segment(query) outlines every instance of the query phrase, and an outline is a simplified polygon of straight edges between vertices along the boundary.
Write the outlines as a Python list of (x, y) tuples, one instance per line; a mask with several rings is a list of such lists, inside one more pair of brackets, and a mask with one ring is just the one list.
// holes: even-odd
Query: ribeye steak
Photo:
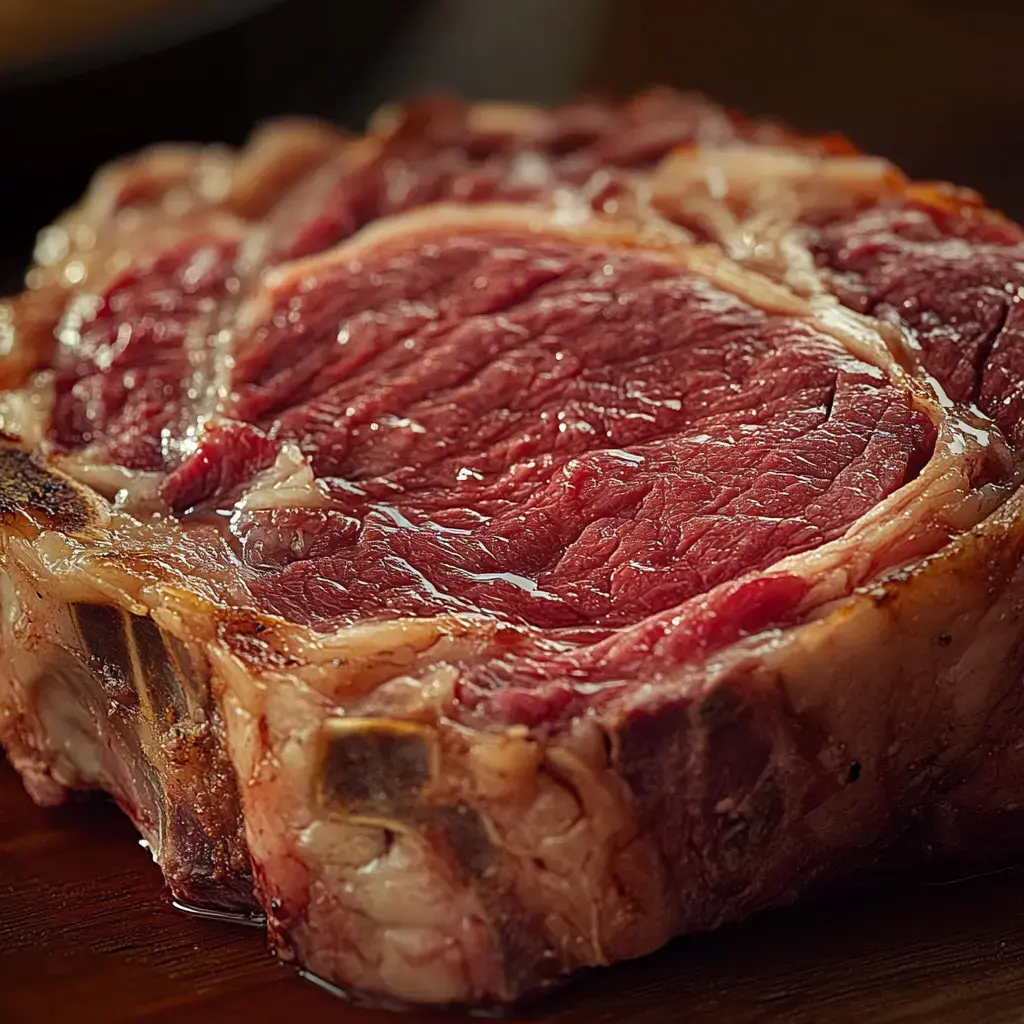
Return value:
[(438, 1003), (513, 1001), (582, 968), (647, 953), (678, 932), (706, 929), (788, 900), (892, 854), (1005, 856), (1024, 845), (1024, 493), (1020, 489), (1024, 435), (1024, 234), (963, 190), (915, 183), (837, 138), (809, 139), (659, 90), (620, 104), (581, 102), (553, 111), (435, 99), (381, 113), (363, 138), (300, 121), (269, 124), (242, 150), (163, 146), (101, 171), (80, 205), (41, 234), (26, 292), (0, 307), (0, 552), (0, 739), (35, 799), (50, 804), (77, 787), (110, 791), (148, 840), (176, 897), (197, 906), (265, 912), (273, 946), (324, 980), (383, 997)]

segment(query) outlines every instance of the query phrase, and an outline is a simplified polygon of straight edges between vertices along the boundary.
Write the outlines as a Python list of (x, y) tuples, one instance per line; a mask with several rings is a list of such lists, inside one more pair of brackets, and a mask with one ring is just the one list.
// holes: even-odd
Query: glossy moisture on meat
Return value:
[(255, 582), (254, 592), (272, 611), (297, 621), (349, 620), (380, 612), (425, 615), (468, 610), (546, 628), (621, 627), (686, 601), (741, 575), (826, 542), (915, 475), (932, 450), (932, 427), (905, 393), (808, 324), (756, 310), (697, 277), (652, 257), (566, 243), (469, 233), (330, 266), (281, 295), (269, 320), (238, 352), (234, 370), (235, 414), (275, 439), (297, 442), (333, 495), (336, 515), (318, 524), (318, 551)]

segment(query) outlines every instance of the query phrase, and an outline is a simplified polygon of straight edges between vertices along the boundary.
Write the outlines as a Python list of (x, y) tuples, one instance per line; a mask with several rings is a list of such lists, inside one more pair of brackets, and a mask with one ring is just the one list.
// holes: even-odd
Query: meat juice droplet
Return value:
[(258, 911), (232, 911), (210, 908), (200, 907), (185, 903), (176, 899), (172, 899), (172, 906), (178, 910), (205, 919), (218, 921), (250, 927), (263, 928), (266, 924), (266, 919), (264, 914)]

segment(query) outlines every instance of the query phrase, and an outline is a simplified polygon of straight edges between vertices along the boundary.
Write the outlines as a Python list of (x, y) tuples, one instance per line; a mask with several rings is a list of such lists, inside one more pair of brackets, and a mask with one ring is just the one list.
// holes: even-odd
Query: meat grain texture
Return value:
[(26, 292), (0, 307), (1, 742), (39, 803), (92, 787), (111, 792), (148, 840), (177, 899), (204, 907), (265, 912), (273, 948), (326, 981), (384, 999), (434, 1003), (515, 1001), (587, 967), (645, 954), (680, 932), (713, 928), (865, 869), (888, 855), (1004, 857), (1023, 846), (1024, 495), (1021, 491), (1024, 234), (961, 189), (916, 183), (837, 138), (805, 139), (677, 93), (655, 91), (620, 104), (581, 102), (553, 111), (436, 99), (381, 113), (362, 138), (301, 121), (266, 125), (243, 150), (162, 146), (100, 171), (80, 205), (41, 234)]

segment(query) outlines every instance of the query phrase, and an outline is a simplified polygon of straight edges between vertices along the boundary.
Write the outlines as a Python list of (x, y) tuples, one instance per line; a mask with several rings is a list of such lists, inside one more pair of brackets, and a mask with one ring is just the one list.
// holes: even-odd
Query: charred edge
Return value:
[(204, 658), (194, 656), (186, 644), (173, 635), (161, 632), (167, 655), (182, 688), (188, 690), (186, 697), (198, 704), (207, 702), (209, 679), (209, 668)]
[[(661, 788), (663, 766), (668, 765), (674, 768), (685, 764), (693, 739), (689, 710), (685, 705), (678, 704), (653, 712), (637, 713), (628, 718), (618, 729), (616, 767), (625, 779), (640, 807), (646, 807), (664, 797), (666, 791)], [(714, 692), (702, 702), (697, 711), (698, 720), (705, 723), (714, 721), (719, 715), (717, 700)]]
[(320, 776), (321, 800), (325, 805), (333, 805), (355, 814), (394, 814), (414, 809), (437, 773), (437, 738), (425, 728), (413, 724), (384, 719), (332, 719), (325, 725), (325, 745)]
[(493, 864), (495, 852), (486, 828), (479, 814), (466, 806), (432, 808), (425, 817), (424, 827), (428, 829), (438, 829), (469, 879), (479, 878)]
[(168, 650), (162, 633), (149, 617), (130, 616), (130, 625), (137, 657), (139, 685), (147, 687), (152, 713), (169, 726), (186, 710), (181, 680)]
[[(685, 873), (694, 869), (692, 837), (701, 836), (701, 861), (718, 892), (741, 891), (776, 838), (786, 812), (786, 791), (773, 764), (773, 710), (756, 698), (748, 699), (723, 685), (698, 702), (684, 699), (630, 715), (619, 727), (617, 767), (631, 790), (639, 827), (656, 838), (670, 876), (678, 876), (681, 890), (690, 882)], [(700, 926), (712, 922), (714, 909), (711, 904), (678, 908), (681, 914), (690, 915)]]
[(254, 669), (288, 669), (298, 664), (298, 659), (282, 652), (272, 643), (273, 633), (267, 622), (259, 616), (244, 610), (223, 610), (217, 619), (217, 636), (231, 652), (246, 665)]
[[(106, 695), (119, 709), (120, 728), (134, 740), (142, 772), (152, 785), (153, 803), (160, 815), (161, 867), (175, 897), (186, 903), (248, 912), (255, 907), (250, 867), (243, 838), (234, 780), (214, 738), (218, 735), (216, 707), (210, 705), (206, 684), (209, 672), (185, 647), (160, 630), (148, 616), (134, 616), (112, 605), (77, 603), (69, 606), (83, 657)], [(197, 722), (188, 713), (190, 694), (192, 703), (206, 712)], [(203, 779), (197, 800), (195, 778)], [(151, 733), (151, 738), (142, 746), (139, 739)], [(135, 818), (134, 808), (124, 807)]]
[(42, 516), (53, 526), (69, 532), (83, 531), (92, 520), (91, 509), (83, 496), (67, 481), (50, 471), (33, 455), (21, 449), (8, 446), (0, 446), (0, 519), (8, 523), (20, 514), (36, 517)]
[(258, 908), (253, 889), (253, 882), (249, 865), (245, 863), (239, 864), (223, 839), (211, 836), (201, 816), (180, 799), (169, 800), (168, 820), (169, 830), (175, 841), (163, 866), (170, 887), (176, 896), (195, 910), (207, 913), (229, 912), (250, 914)]
[(454, 807), (420, 807), (411, 816), (411, 820), (429, 842), (436, 836), (442, 841), (456, 863), (465, 885), (473, 887), (482, 905), (500, 966), (505, 999), (517, 1001), (538, 993), (556, 983), (565, 975), (564, 960), (550, 947), (544, 922), (527, 913), (512, 890), (505, 888), (500, 881), (499, 855), (483, 817), (473, 809), (462, 805)]
[(160, 630), (148, 617), (132, 615), (113, 606), (87, 603), (75, 603), (71, 610), (83, 648), (96, 667), (98, 678), (111, 697), (128, 710), (138, 712), (145, 707), (146, 714), (167, 728), (186, 710), (182, 681)]
[(128, 646), (123, 612), (109, 605), (78, 603), (71, 606), (71, 611), (84, 651), (97, 668), (96, 676), (111, 699), (130, 712), (137, 713), (140, 708), (140, 700)]

